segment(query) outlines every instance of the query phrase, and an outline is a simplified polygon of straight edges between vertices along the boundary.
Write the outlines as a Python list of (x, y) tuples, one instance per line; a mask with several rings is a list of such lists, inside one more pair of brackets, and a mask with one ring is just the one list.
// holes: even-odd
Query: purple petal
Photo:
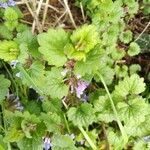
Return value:
[(86, 88), (88, 87), (89, 83), (88, 83), (84, 81), (82, 81), (80, 80), (77, 85), (77, 87), (75, 87), (76, 93), (78, 98), (81, 98), (81, 96)]
[(16, 5), (15, 1), (11, 0), (10, 0), (6, 3), (8, 3), (8, 6), (15, 6)]

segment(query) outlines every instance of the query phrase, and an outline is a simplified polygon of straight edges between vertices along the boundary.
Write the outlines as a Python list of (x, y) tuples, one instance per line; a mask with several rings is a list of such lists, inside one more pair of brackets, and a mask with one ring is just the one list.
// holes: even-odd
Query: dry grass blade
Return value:
[(80, 2), (80, 7), (83, 19), (83, 20), (85, 24), (86, 20), (83, 8), (82, 2)]
[(77, 28), (77, 27), (73, 18), (72, 14), (68, 5), (68, 0), (63, 0), (67, 11), (68, 13), (73, 26), (75, 27), (73, 28)]
[(45, 8), (43, 12), (43, 16), (42, 25), (42, 29), (44, 26), (45, 22), (48, 9), (48, 6), (49, 0), (46, 0), (46, 3)]
[[(40, 0), (39, 4), (38, 2), (38, 7), (35, 13), (33, 14), (35, 14), (34, 17), (35, 15), (34, 20), (32, 26), (32, 33), (34, 33), (36, 24), (37, 26), (37, 28), (40, 33), (42, 32), (42, 30), (38, 17), (42, 6), (43, 0)], [(34, 2), (33, 5), (35, 5)], [(33, 2), (33, 1), (32, 0), (32, 2)]]

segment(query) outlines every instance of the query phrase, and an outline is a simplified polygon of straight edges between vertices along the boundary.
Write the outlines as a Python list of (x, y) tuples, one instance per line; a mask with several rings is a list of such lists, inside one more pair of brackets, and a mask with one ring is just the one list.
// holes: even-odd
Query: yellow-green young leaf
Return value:
[(11, 129), (7, 131), (5, 137), (4, 138), (4, 142), (16, 142), (21, 140), (24, 136), (24, 134), (22, 130), (19, 130), (15, 128), (9, 128)]
[(0, 41), (0, 59), (3, 59), (5, 61), (9, 61), (16, 60), (17, 57), (19, 53), (19, 51), (17, 43), (13, 41), (8, 41), (4, 40), (6, 41)]
[(138, 44), (134, 42), (132, 42), (132, 44), (131, 42), (127, 53), (131, 56), (134, 56), (139, 54), (140, 52), (140, 48)]
[(4, 75), (0, 75), (0, 104), (2, 99), (3, 100), (8, 92), (8, 89), (11, 83), (8, 79), (4, 78)]
[(82, 52), (86, 53), (93, 49), (99, 42), (99, 35), (95, 26), (93, 25), (85, 25), (75, 30), (71, 36), (71, 40), (74, 46), (76, 52), (77, 51), (84, 51)]
[(68, 117), (69, 120), (73, 122), (74, 125), (79, 126), (84, 126), (86, 127), (94, 122), (95, 118), (94, 110), (91, 104), (85, 103), (82, 104), (78, 107), (77, 108), (73, 107), (70, 108), (67, 113)]
[(114, 90), (115, 95), (122, 96), (120, 97), (125, 97), (130, 94), (138, 94), (142, 93), (145, 89), (145, 86), (144, 79), (139, 77), (137, 74), (134, 74), (129, 77), (125, 77), (123, 81), (120, 81), (118, 85), (115, 86), (115, 92)]
[(53, 150), (77, 150), (72, 139), (67, 135), (63, 135), (55, 134), (54, 135), (52, 138), (52, 140)]
[(68, 34), (62, 29), (49, 29), (47, 33), (43, 33), (38, 35), (38, 41), (40, 45), (39, 49), (40, 53), (42, 53), (44, 57), (45, 61), (46, 59), (50, 65), (54, 65), (58, 67), (61, 66), (63, 66), (67, 60), (67, 59), (64, 53), (64, 48), (65, 46), (68, 42)]

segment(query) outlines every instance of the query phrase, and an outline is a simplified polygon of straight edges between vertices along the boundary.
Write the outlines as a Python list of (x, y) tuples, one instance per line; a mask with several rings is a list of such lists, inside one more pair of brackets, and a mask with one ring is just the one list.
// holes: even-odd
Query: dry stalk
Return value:
[(45, 22), (47, 14), (48, 8), (48, 6), (49, 0), (46, 0), (46, 3), (43, 13), (42, 26), (43, 29)]
[(83, 20), (85, 24), (86, 20), (83, 8), (82, 2), (80, 2), (80, 7), (83, 19)]
[(63, 1), (65, 5), (65, 7), (68, 13), (73, 26), (75, 27), (73, 28), (77, 28), (77, 27), (73, 18), (72, 14), (68, 5), (68, 0), (63, 0)]

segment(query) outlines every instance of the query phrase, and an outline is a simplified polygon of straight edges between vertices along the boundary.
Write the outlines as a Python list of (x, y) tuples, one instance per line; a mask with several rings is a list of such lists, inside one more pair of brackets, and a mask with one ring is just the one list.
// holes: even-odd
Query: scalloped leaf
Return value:
[(118, 85), (115, 86), (115, 90), (114, 93), (119, 96), (124, 97), (125, 97), (130, 94), (136, 94), (136, 95), (141, 93), (145, 90), (145, 86), (144, 79), (139, 77), (137, 74), (134, 74), (129, 77), (125, 77), (123, 81), (120, 81)]
[(38, 35), (38, 41), (40, 45), (39, 50), (42, 55), (43, 53), (44, 59), (48, 61), (49, 65), (54, 65), (58, 67), (61, 66), (63, 66), (67, 60), (67, 59), (64, 53), (64, 48), (65, 46), (68, 42), (68, 34), (62, 29), (49, 29), (47, 33), (42, 33)]
[(93, 109), (92, 105), (87, 103), (84, 103), (82, 104), (78, 107), (77, 108), (73, 107), (70, 108), (67, 113), (68, 117), (69, 120), (73, 122), (74, 125), (79, 126), (87, 126), (93, 123), (95, 119), (94, 109)]

